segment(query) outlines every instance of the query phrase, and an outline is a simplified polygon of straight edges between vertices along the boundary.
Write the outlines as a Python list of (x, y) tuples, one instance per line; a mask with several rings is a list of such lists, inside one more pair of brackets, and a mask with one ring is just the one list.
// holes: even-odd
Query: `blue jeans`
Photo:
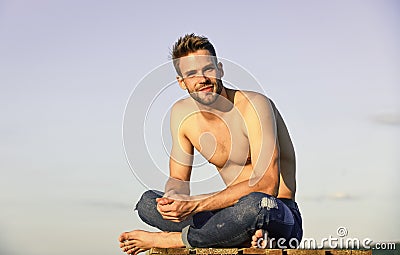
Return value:
[[(232, 206), (216, 211), (207, 211), (198, 213), (181, 222), (174, 222), (163, 219), (161, 215), (156, 208), (157, 204), (155, 199), (163, 196), (162, 192), (149, 190), (144, 193), (135, 208), (138, 212), (140, 218), (146, 223), (163, 231), (174, 232), (182, 232), (182, 239), (186, 247), (238, 247), (245, 243), (250, 244), (252, 235), (259, 229), (263, 229), (267, 231), (268, 237), (278, 239), (283, 237), (286, 241), (282, 243), (288, 247), (294, 243), (299, 244), (303, 234), (301, 215), (296, 203), (289, 199), (277, 199), (267, 194), (259, 192), (254, 192), (240, 198), (238, 202)], [(289, 242), (292, 239), (297, 242)]]

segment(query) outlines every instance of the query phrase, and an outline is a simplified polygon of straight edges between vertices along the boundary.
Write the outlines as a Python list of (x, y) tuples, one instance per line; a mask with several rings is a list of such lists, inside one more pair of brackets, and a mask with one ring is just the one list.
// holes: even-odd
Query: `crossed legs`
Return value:
[(129, 254), (137, 254), (153, 247), (164, 248), (191, 247), (238, 247), (247, 241), (248, 246), (258, 247), (258, 240), (263, 237), (263, 231), (260, 229), (264, 229), (276, 236), (290, 238), (293, 233), (293, 216), (290, 210), (277, 198), (277, 207), (267, 211), (260, 207), (260, 202), (263, 197), (268, 197), (273, 200), (276, 200), (263, 193), (256, 192), (243, 197), (233, 206), (221, 210), (217, 212), (202, 212), (182, 222), (176, 223), (163, 219), (156, 209), (156, 205), (155, 198), (163, 195), (159, 192), (147, 191), (143, 195), (136, 207), (140, 217), (143, 221), (152, 226), (159, 228), (163, 232), (149, 232), (140, 230), (136, 230), (122, 233), (119, 238), (121, 250)]

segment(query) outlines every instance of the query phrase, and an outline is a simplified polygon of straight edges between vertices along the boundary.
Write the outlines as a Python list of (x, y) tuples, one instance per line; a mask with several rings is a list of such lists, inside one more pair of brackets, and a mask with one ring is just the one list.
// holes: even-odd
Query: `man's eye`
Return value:
[(206, 73), (210, 73), (214, 71), (216, 69), (212, 67), (208, 67), (203, 71)]

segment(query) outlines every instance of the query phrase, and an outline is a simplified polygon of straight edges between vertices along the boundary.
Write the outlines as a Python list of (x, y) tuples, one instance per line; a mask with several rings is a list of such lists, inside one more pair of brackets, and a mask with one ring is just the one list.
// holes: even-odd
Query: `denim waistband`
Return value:
[(281, 201), (287, 206), (291, 209), (294, 209), (298, 210), (298, 206), (296, 202), (291, 199), (283, 198), (277, 198)]

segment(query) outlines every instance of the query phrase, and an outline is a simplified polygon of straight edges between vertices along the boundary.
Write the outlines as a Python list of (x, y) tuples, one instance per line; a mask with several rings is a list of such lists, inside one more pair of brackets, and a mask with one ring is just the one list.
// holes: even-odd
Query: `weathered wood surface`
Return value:
[(372, 255), (372, 250), (332, 250), (318, 249), (314, 250), (292, 249), (268, 249), (246, 248), (196, 248), (192, 249), (180, 248), (152, 248), (148, 253), (151, 255), (210, 255), (310, 255), (308, 254), (317, 255)]

